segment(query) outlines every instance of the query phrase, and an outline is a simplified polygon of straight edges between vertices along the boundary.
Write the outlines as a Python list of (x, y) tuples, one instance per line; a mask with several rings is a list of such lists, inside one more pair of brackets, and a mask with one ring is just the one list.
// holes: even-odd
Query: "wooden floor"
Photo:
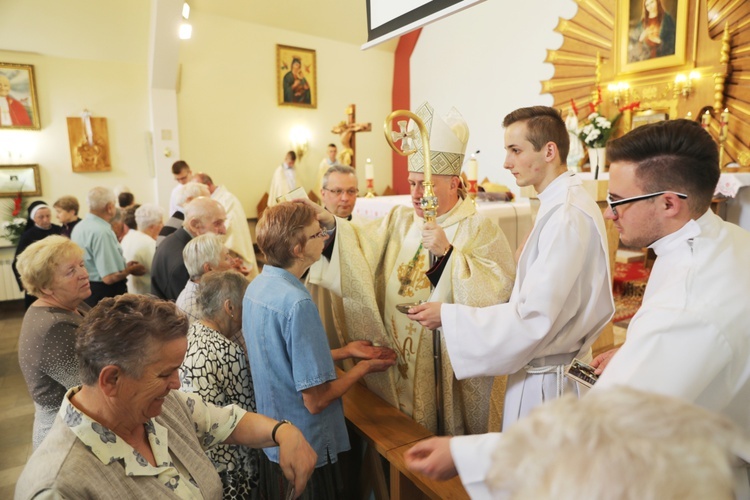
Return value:
[(18, 361), (18, 339), (24, 312), (22, 301), (0, 302), (0, 499), (13, 499), (16, 482), (32, 450), (32, 431), (34, 412), (34, 406), (21, 373)]

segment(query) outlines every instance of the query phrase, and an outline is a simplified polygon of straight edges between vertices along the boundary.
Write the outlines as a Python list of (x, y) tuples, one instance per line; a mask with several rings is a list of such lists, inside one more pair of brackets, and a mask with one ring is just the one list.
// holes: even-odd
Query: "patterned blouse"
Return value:
[[(188, 332), (188, 349), (180, 371), (181, 391), (198, 394), (205, 402), (220, 406), (235, 404), (248, 411), (256, 412), (255, 398), (250, 370), (244, 349), (221, 334), (199, 322), (193, 322)], [(234, 445), (219, 445), (206, 452), (220, 473), (224, 487), (224, 498), (246, 498), (251, 490), (256, 489), (258, 482), (258, 450)]]
[[(58, 414), (70, 429), (91, 451), (103, 464), (109, 464), (115, 461), (121, 460), (128, 476), (155, 476), (179, 497), (189, 499), (202, 497), (198, 486), (190, 475), (179, 462), (172, 459), (167, 443), (168, 429), (152, 419), (144, 423), (148, 438), (157, 466), (152, 466), (142, 455), (114, 433), (80, 411), (70, 402), (70, 398), (80, 390), (80, 386), (69, 390), (66, 394)], [(176, 391), (172, 392), (190, 408), (196, 432), (204, 449), (218, 442), (222, 442), (228, 438), (246, 412), (242, 409), (235, 406), (229, 406), (224, 408), (206, 404), (197, 396)]]
[(19, 339), (18, 353), (20, 366), (36, 409), (33, 436), (33, 448), (37, 448), (49, 431), (57, 414), (66, 392), (69, 388), (80, 384), (80, 376), (78, 372), (78, 363), (75, 353), (75, 333), (89, 307), (83, 302), (76, 313), (62, 309), (50, 307), (30, 307), (25, 314)]

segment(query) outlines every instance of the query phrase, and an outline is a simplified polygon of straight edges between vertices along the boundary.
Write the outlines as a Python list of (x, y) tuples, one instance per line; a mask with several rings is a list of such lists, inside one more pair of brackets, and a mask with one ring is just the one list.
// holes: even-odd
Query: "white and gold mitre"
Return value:
[[(459, 112), (453, 107), (444, 117), (436, 117), (433, 108), (428, 102), (424, 102), (415, 112), (423, 121), (428, 132), (431, 155), (430, 159), (433, 175), (460, 175), (466, 147), (469, 137), (468, 125)], [(419, 129), (411, 119), (408, 128), (409, 134), (414, 136), (414, 144), (417, 150), (414, 154), (410, 155), (408, 160), (410, 172), (424, 172), (424, 160), (422, 142)]]

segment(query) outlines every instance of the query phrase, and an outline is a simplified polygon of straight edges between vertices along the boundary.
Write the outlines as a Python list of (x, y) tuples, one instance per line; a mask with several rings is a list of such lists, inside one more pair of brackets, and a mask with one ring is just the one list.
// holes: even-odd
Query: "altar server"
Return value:
[[(582, 391), (576, 383), (564, 377), (563, 369), (573, 358), (590, 356), (590, 346), (614, 313), (609, 266), (607, 237), (601, 210), (583, 188), (580, 177), (567, 171), (566, 162), (569, 144), (569, 137), (563, 120), (553, 108), (537, 106), (515, 110), (504, 118), (506, 158), (504, 166), (515, 176), (519, 186), (534, 186), (541, 203), (535, 223), (520, 255), (512, 296), (507, 303), (481, 308), (455, 304), (428, 303), (412, 308), (408, 316), (431, 328), (442, 325), (451, 362), (458, 377), (509, 374), (503, 414), (503, 429), (507, 428), (546, 400), (559, 397), (564, 392), (578, 394)], [(418, 471), (431, 474), (437, 463), (448, 465), (436, 477), (446, 478), (456, 474), (454, 462), (468, 491), (477, 498), (486, 498), (489, 494), (484, 481), (497, 434), (438, 440), (428, 440), (410, 450), (410, 464)], [(464, 469), (462, 460), (472, 464)]]

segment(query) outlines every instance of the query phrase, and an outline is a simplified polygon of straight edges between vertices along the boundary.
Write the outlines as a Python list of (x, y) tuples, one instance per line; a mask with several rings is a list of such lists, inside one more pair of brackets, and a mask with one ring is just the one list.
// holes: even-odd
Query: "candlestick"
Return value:
[(367, 198), (372, 198), (375, 196), (374, 187), (374, 166), (370, 158), (367, 158), (365, 166), (365, 175), (367, 183), (367, 192), (365, 196)]
[(476, 159), (476, 155), (472, 154), (469, 161), (467, 165), (466, 171), (468, 184), (468, 193), (472, 198), (476, 196), (477, 190), (478, 168), (478, 162)]

